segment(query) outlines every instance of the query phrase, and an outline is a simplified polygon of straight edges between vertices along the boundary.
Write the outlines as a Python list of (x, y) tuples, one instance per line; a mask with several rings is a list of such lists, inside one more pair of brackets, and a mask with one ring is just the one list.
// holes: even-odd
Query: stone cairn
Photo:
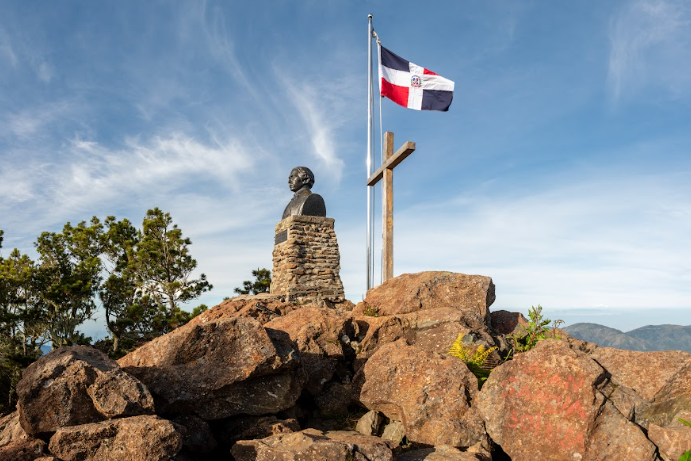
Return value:
[(343, 286), (340, 277), (340, 254), (334, 227), (334, 219), (326, 217), (291, 215), (276, 224), (275, 243), (273, 253), (273, 264), (272, 281), (270, 291), (271, 295), (285, 295), (289, 301), (300, 301), (317, 298), (332, 303), (340, 303), (345, 301)]

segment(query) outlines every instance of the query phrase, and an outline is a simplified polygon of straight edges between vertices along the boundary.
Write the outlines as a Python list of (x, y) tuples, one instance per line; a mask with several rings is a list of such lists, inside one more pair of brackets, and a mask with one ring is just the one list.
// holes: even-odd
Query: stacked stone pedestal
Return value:
[(302, 216), (291, 216), (276, 224), (275, 244), (273, 252), (273, 267), (271, 289), (271, 295), (284, 295), (293, 302), (311, 298), (318, 298), (335, 304), (345, 301), (343, 287), (340, 277), (340, 254), (334, 227), (334, 218)]

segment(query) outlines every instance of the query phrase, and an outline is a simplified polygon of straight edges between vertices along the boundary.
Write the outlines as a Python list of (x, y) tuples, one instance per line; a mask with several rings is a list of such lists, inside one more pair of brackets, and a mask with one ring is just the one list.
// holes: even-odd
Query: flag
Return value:
[(453, 99), (454, 82), (442, 77), (431, 71), (406, 60), (393, 53), (379, 44), (380, 50), (379, 54), (380, 94), (387, 97), (401, 106), (418, 110), (426, 110), (447, 111)]

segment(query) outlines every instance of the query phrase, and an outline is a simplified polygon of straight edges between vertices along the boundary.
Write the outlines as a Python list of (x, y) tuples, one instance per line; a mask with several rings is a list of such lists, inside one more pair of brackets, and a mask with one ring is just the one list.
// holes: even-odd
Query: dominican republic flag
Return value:
[(431, 71), (406, 60), (393, 53), (379, 44), (380, 50), (379, 54), (380, 94), (387, 97), (401, 106), (418, 110), (424, 110), (447, 111), (453, 99), (454, 82), (442, 77)]

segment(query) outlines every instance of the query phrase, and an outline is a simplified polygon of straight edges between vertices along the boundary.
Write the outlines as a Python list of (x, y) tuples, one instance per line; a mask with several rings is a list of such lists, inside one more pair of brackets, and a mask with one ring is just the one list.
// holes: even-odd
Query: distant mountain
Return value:
[(600, 346), (629, 350), (644, 351), (680, 350), (691, 352), (691, 326), (669, 325), (649, 325), (627, 332), (592, 323), (579, 323), (563, 328), (563, 329), (572, 336), (579, 339), (594, 343)]

